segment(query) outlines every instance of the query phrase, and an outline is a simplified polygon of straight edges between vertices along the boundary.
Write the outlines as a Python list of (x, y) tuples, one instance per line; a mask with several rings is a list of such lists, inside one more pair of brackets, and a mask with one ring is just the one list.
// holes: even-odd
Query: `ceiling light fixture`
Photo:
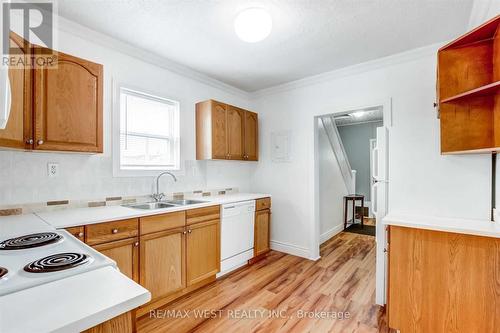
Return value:
[(267, 37), (268, 37), (272, 29), (272, 19), (269, 13), (265, 9), (259, 8), (249, 8), (240, 12), (235, 19), (234, 24), (234, 28), (237, 36), (242, 40), (246, 42), (253, 43), (261, 41)]

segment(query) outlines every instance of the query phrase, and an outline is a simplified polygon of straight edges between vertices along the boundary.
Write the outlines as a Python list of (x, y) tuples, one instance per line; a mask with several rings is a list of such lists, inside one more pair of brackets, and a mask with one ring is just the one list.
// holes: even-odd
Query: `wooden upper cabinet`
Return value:
[[(32, 77), (30, 68), (19, 68), (11, 67), (8, 72), (11, 89), (11, 106), (10, 115), (5, 129), (0, 129), (0, 146), (5, 147), (23, 149), (31, 149), (33, 137), (32, 134), (32, 109), (31, 105), (32, 91)], [(17, 55), (27, 61), (30, 52), (25, 48), (24, 39), (14, 33), (10, 33), (10, 39), (11, 47), (19, 49), (23, 54)]]
[(196, 103), (196, 134), (197, 156), (197, 160), (212, 159), (249, 160), (258, 161), (258, 119), (257, 114), (243, 109), (213, 100)]
[(246, 111), (245, 114), (245, 141), (244, 139), (245, 145), (245, 159), (252, 161), (258, 161), (258, 114), (250, 111)]
[(57, 68), (40, 67), (34, 70), (34, 91), (35, 137), (34, 148), (38, 150), (90, 152), (97, 153), (103, 152), (103, 116), (102, 112), (103, 84), (103, 69), (102, 65), (59, 52), (57, 56)]
[(232, 106), (228, 106), (227, 111), (227, 117), (228, 139), (228, 158), (235, 160), (243, 160), (245, 155), (244, 135), (245, 119), (245, 111), (241, 109)]
[(211, 128), (208, 130), (213, 133), (212, 137), (206, 139), (211, 143), (213, 158), (216, 159), (226, 159), (228, 156), (228, 139), (227, 116), (227, 105), (213, 101), (211, 104), (211, 109), (205, 110), (207, 113), (203, 115), (206, 117), (207, 123), (209, 126), (211, 123)]
[[(57, 59), (50, 65), (9, 69), (9, 77), (11, 85), (12, 103), (10, 114), (6, 129), (0, 130), (0, 146), (13, 148), (55, 151), (67, 151), (97, 153), (103, 153), (103, 66), (77, 57), (58, 52), (52, 51), (51, 59)], [(32, 56), (42, 55), (43, 51), (47, 49), (29, 43), (15, 33), (11, 33), (10, 38), (11, 45), (25, 53), (18, 56), (26, 58), (24, 63), (29, 63), (28, 58)]]
[(485, 153), (500, 150), (500, 15), (443, 47), (438, 51), (437, 92), (441, 132), (441, 153), (446, 154), (469, 153)]

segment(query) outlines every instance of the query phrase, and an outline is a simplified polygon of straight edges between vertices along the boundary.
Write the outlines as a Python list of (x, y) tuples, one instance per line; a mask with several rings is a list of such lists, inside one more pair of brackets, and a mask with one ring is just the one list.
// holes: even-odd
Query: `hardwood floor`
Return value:
[[(249, 267), (244, 268), (173, 303), (152, 314), (147, 315), (138, 322), (138, 333), (161, 332), (300, 332), (336, 332), (340, 333), (357, 332), (391, 332), (387, 327), (383, 309), (374, 304), (375, 282), (375, 237), (348, 233), (341, 233), (322, 245), (321, 250), (321, 259), (316, 262), (273, 251), (263, 260)], [(309, 315), (304, 318), (298, 318), (302, 315)], [(202, 313), (205, 310), (213, 312)]]

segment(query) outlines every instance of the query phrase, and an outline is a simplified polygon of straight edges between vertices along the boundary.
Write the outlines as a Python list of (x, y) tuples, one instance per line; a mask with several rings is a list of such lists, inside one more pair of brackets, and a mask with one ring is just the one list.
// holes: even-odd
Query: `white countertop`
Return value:
[(199, 204), (152, 210), (143, 210), (119, 206), (112, 206), (85, 208), (68, 209), (49, 212), (36, 213), (39, 217), (52, 226), (58, 229), (63, 228), (120, 220), (173, 212), (224, 204), (257, 199), (267, 197), (271, 195), (263, 194), (239, 193), (231, 194), (215, 196), (186, 198), (198, 200), (207, 202)]
[(389, 213), (383, 220), (383, 224), (397, 226), (421, 229), (456, 233), (490, 237), (500, 238), (500, 224), (496, 222), (492, 222), (487, 220), (480, 220), (456, 218), (449, 218), (425, 216), (421, 215), (416, 215), (401, 213)]
[[(8, 294), (0, 297), (0, 332), (4, 333), (45, 332), (79, 332), (133, 309), (149, 301), (151, 296), (149, 291), (124, 275), (112, 266), (108, 266), (68, 277)], [(33, 233), (54, 231), (56, 229), (34, 214), (23, 215), (0, 217), (0, 239), (5, 239)]]
[(4, 216), (0, 217), (0, 239), (6, 239), (20, 236), (33, 233), (44, 232), (49, 232), (54, 230), (54, 227), (45, 222), (38, 217), (34, 214), (24, 214), (26, 215)]
[(105, 267), (11, 294), (0, 297), (0, 332), (4, 333), (45, 332), (65, 332), (72, 333), (82, 331), (133, 309), (149, 301), (151, 296), (149, 292), (112, 267)]

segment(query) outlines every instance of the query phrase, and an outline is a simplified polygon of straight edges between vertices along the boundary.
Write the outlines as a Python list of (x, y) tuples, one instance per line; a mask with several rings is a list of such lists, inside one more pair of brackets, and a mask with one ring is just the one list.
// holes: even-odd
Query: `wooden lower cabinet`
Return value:
[(188, 231), (186, 240), (187, 264), (187, 285), (189, 286), (197, 283), (207, 278), (216, 274), (220, 271), (220, 220), (214, 220), (212, 221), (204, 222), (188, 226)]
[[(83, 232), (87, 243), (95, 249), (115, 261), (121, 272), (140, 284), (151, 292), (152, 298), (150, 302), (136, 309), (134, 316), (139, 317), (174, 300), (216, 280), (216, 275), (220, 270), (220, 206), (212, 206), (190, 210), (125, 220), (108, 222), (66, 229), (73, 234)], [(98, 330), (102, 328), (93, 328), (94, 332), (102, 332)], [(112, 325), (107, 322), (100, 325)], [(108, 332), (105, 327), (103, 331)]]
[(121, 240), (93, 246), (95, 249), (116, 262), (118, 267), (123, 274), (137, 282), (139, 282), (139, 238), (128, 238), (130, 239)]
[(85, 230), (84, 226), (78, 226), (76, 227), (71, 227), (64, 229), (67, 231), (75, 237), (79, 239), (80, 241), (84, 242), (85, 240)]
[(500, 301), (500, 239), (445, 232), (390, 226), (389, 231), (389, 250), (388, 313), (389, 327), (396, 329), (403, 333), (441, 333), (456, 332), (479, 333), (499, 333), (500, 321), (499, 317)]
[(271, 214), (270, 209), (266, 209), (262, 210), (256, 211), (255, 215), (254, 238), (254, 257), (262, 255), (270, 251), (270, 216)]
[(166, 297), (186, 287), (185, 270), (186, 251), (185, 248), (185, 228), (177, 228), (169, 230), (142, 236), (140, 239), (140, 284), (151, 292), (153, 302), (161, 298)]
[(133, 311), (130, 311), (109, 320), (87, 330), (83, 333), (135, 333), (136, 331), (135, 319), (135, 315)]

